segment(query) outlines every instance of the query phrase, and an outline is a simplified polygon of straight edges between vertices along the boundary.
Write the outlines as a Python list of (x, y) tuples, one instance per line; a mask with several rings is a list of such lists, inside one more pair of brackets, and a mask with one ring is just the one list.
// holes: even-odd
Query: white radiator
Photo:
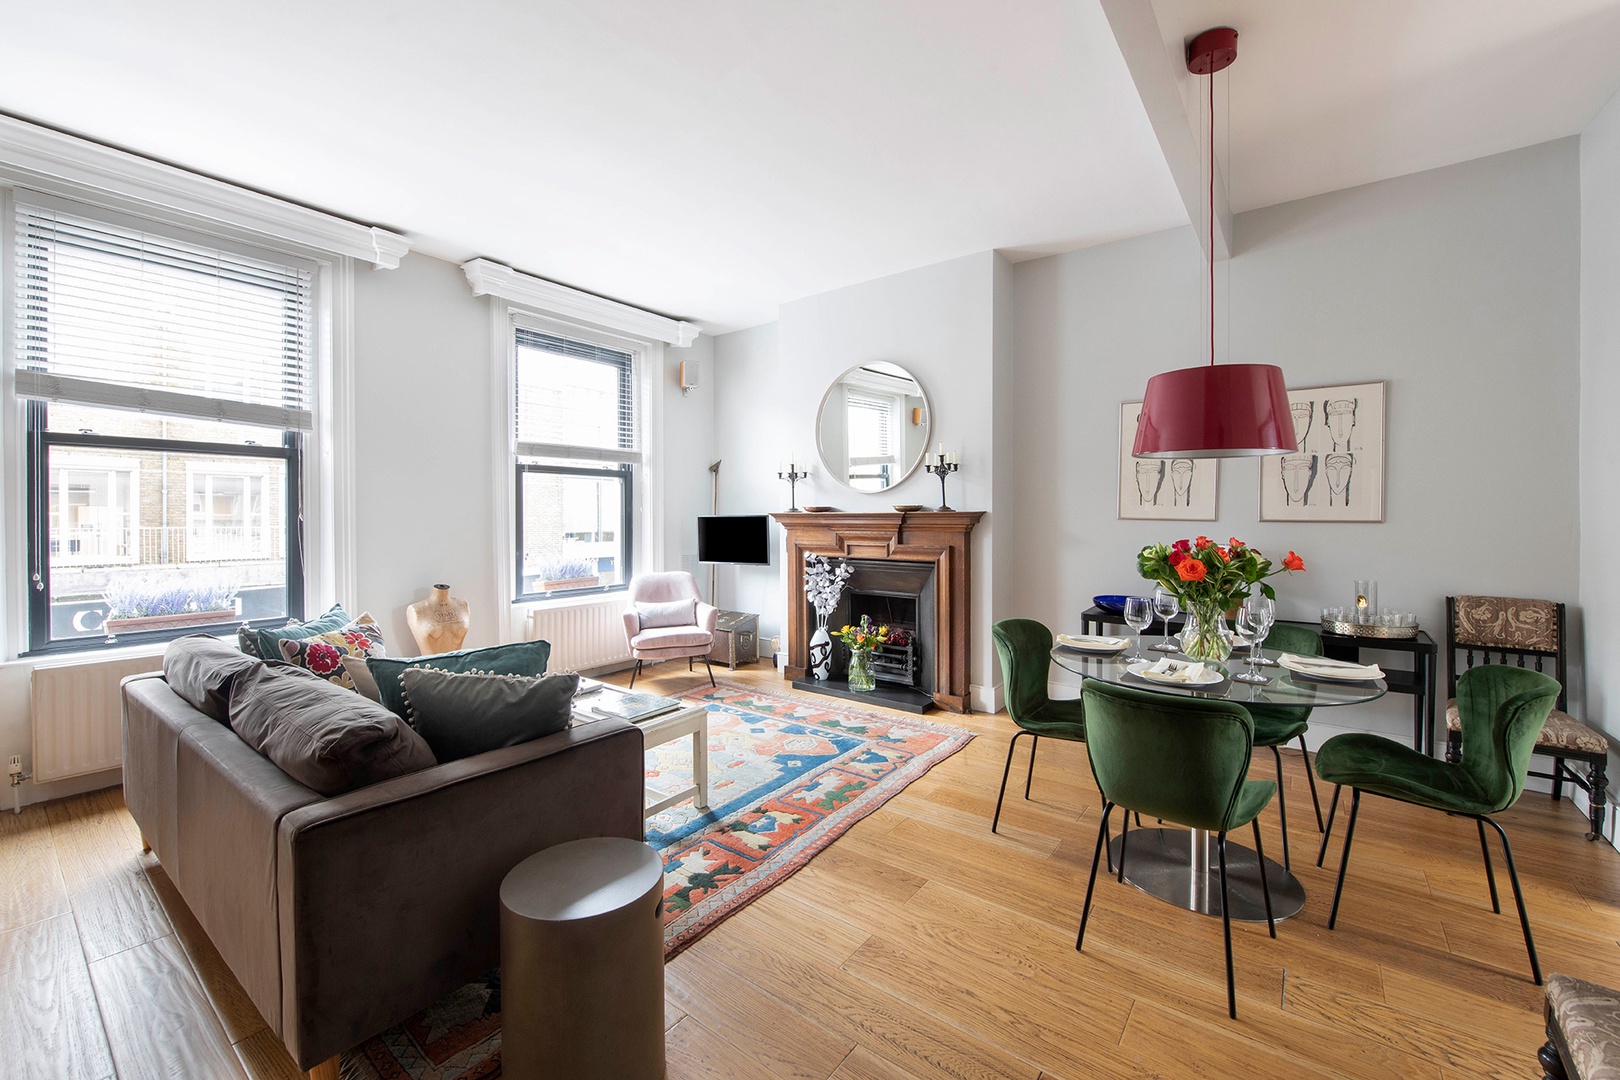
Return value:
[(44, 783), (120, 767), (122, 762), (120, 681), (127, 676), (162, 669), (162, 655), (143, 656), (35, 667), (31, 674), (32, 771), (34, 783)]
[(569, 606), (541, 608), (532, 611), (529, 618), (529, 640), (547, 640), (552, 646), (547, 670), (559, 672), (585, 672), (629, 661), (630, 655), (624, 632), (622, 614), (627, 602), (621, 596), (609, 601)]

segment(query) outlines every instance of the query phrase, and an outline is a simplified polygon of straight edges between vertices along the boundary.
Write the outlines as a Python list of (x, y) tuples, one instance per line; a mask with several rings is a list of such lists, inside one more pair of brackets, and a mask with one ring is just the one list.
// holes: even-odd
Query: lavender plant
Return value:
[(824, 556), (812, 554), (805, 554), (805, 591), (821, 622), (825, 622), (836, 606), (853, 569), (846, 562), (831, 560)]
[(598, 576), (599, 572), (595, 561), (581, 558), (549, 560), (540, 564), (536, 576), (542, 581), (569, 581)]
[(103, 599), (108, 606), (107, 619), (125, 619), (234, 609), (237, 592), (236, 586), (222, 577), (210, 576), (189, 577), (175, 574), (150, 574), (114, 577), (103, 590)]

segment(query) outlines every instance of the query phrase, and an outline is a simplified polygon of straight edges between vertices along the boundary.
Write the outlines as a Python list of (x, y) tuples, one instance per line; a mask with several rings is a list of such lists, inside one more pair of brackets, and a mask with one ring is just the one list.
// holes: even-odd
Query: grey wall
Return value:
[[(1411, 611), (1438, 637), (1445, 594), (1475, 592), (1578, 600), (1578, 404), (1580, 389), (1578, 322), (1580, 217), (1577, 140), (1567, 140), (1239, 215), (1230, 278), (1230, 359), (1280, 363), (1292, 387), (1386, 379), (1388, 426), (1384, 524), (1259, 523), (1256, 462), (1222, 462), (1218, 521), (1197, 524), (1117, 521), (1118, 403), (1139, 398), (1150, 373), (1200, 362), (1206, 355), (1201, 252), (1190, 228), (1020, 264), (1015, 269), (1019, 470), (998, 505), (1011, 508), (1014, 575), (1013, 607), (1056, 626), (1073, 627), (1093, 594), (1140, 589), (1133, 556), (1145, 542), (1185, 535), (1239, 536), (1276, 557), (1297, 549), (1309, 572), (1276, 581), (1282, 617), (1315, 619), (1324, 605), (1347, 603), (1355, 577), (1378, 579), (1381, 605)], [(1313, 716), (1313, 738), (1318, 742), (1339, 725), (1411, 737), (1410, 698), (1392, 697), (1373, 706)]]
[[(1586, 668), (1584, 719), (1613, 736), (1620, 732), (1620, 673), (1614, 669), (1620, 650), (1620, 577), (1614, 570), (1612, 545), (1620, 534), (1620, 504), (1614, 497), (1614, 463), (1620, 459), (1620, 439), (1615, 422), (1620, 403), (1620, 239), (1620, 98), (1612, 99), (1582, 135), (1580, 146), (1581, 226), (1580, 505), (1580, 602), (1584, 619)], [(1620, 757), (1611, 751), (1610, 776), (1620, 776)]]

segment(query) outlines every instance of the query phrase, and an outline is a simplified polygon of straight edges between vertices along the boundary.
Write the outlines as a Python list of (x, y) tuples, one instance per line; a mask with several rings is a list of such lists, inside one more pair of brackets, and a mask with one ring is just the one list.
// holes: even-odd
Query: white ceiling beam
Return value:
[(1210, 198), (1205, 171), (1207, 164), (1199, 135), (1187, 107), (1186, 84), (1196, 77), (1187, 71), (1185, 57), (1169, 52), (1150, 0), (1101, 0), (1101, 4), (1148, 116), (1189, 217), (1194, 224), (1206, 256), (1219, 261), (1231, 257), (1233, 223), (1223, 176), (1216, 170), (1214, 198), (1213, 253), (1210, 249), (1210, 230), (1205, 225)]

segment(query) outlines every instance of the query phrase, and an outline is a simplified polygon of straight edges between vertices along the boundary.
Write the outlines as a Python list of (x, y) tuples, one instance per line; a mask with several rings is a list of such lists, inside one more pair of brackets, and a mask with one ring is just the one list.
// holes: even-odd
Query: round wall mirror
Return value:
[(910, 372), (892, 363), (877, 361), (852, 367), (835, 380), (823, 398), (817, 418), (817, 440), (819, 456), (829, 476), (860, 492), (881, 492), (904, 480), (918, 466), (929, 442), (932, 409), (919, 383)]

